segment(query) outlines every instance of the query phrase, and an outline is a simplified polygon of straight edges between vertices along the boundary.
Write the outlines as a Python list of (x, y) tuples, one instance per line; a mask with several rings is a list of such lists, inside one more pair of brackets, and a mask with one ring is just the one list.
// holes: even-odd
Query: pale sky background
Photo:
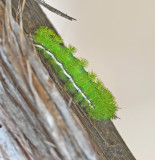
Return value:
[(121, 108), (116, 115), (122, 119), (114, 120), (113, 122), (124, 140), (137, 160), (155, 160), (155, 1), (153, 0), (77, 0), (44, 0), (49, 4), (77, 19), (77, 21), (69, 21), (52, 13), (45, 9), (44, 10), (55, 27), (64, 40), (66, 45), (71, 44), (76, 47), (78, 51), (76, 54), (77, 57), (85, 57), (89, 62), (89, 69), (93, 69), (93, 70), (110, 90), (116, 98), (117, 104)]

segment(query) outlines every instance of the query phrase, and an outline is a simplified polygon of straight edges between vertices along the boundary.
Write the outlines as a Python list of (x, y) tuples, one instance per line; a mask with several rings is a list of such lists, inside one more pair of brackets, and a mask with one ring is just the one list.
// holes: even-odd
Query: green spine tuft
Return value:
[(63, 41), (62, 40), (59, 36), (55, 34), (55, 32), (43, 26), (41, 27), (35, 31), (35, 35), (33, 37), (34, 40), (45, 47), (45, 49), (50, 50), (50, 52), (54, 54), (57, 60), (62, 63), (66, 71), (72, 78), (76, 84), (83, 92), (86, 97), (90, 100), (93, 107), (89, 104), (87, 100), (83, 97), (81, 93), (77, 91), (71, 81), (66, 76), (61, 68), (56, 63), (52, 58), (46, 51), (42, 51), (43, 55), (43, 56), (47, 61), (54, 69), (60, 79), (65, 83), (64, 87), (69, 93), (73, 95), (74, 101), (81, 104), (81, 106), (85, 108), (88, 113), (92, 118), (92, 119), (99, 120), (103, 120), (105, 121), (116, 117), (116, 112), (118, 109), (114, 98), (111, 93), (103, 84), (101, 80), (99, 80), (94, 72), (86, 72), (84, 68), (88, 65), (88, 63), (86, 59), (79, 59), (77, 58), (73, 55), (76, 51), (75, 47), (74, 47), (70, 45), (66, 47), (62, 45)]

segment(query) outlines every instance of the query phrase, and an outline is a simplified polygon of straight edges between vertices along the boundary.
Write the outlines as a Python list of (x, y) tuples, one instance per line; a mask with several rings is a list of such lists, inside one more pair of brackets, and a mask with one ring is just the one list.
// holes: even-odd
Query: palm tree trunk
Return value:
[(90, 160), (88, 159), (96, 160), (95, 154), (88, 140), (88, 137), (76, 116), (70, 111), (62, 97), (58, 91), (53, 81), (45, 69), (32, 45), (31, 41), (25, 36), (22, 30), (22, 25), (19, 26), (14, 20), (11, 13), (11, 0), (6, 0), (5, 3), (0, 2), (0, 69), (0, 159), (9, 160), (58, 160), (62, 159), (66, 160), (85, 159)]
[[(20, 26), (15, 22), (18, 5), (18, 0), (12, 0), (12, 14), (11, 11), (11, 0), (2, 0), (0, 3), (0, 152), (0, 159), (13, 160), (30, 160), (51, 159), (57, 160), (62, 159), (71, 160), (85, 160), (89, 159), (112, 160), (135, 160), (134, 156), (133, 156), (119, 134), (111, 121), (103, 122), (92, 121), (81, 107), (76, 105), (72, 102), (69, 106), (67, 105), (70, 101), (71, 97), (64, 90), (61, 83), (51, 68), (49, 68), (43, 58), (37, 54), (29, 38), (25, 34), (33, 34), (35, 30), (41, 26), (46, 26), (55, 30), (53, 26), (46, 17), (37, 3), (33, 0), (27, 0), (26, 3), (23, 14), (23, 32), (22, 29), (22, 22)], [(95, 153), (96, 151), (97, 159)]]

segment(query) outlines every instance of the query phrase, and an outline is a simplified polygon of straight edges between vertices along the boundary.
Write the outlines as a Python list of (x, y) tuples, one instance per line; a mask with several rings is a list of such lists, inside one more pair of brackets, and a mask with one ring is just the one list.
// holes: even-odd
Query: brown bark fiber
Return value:
[[(71, 105), (67, 105), (71, 99), (70, 95), (67, 94), (63, 88), (61, 83), (51, 68), (46, 63), (42, 57), (36, 52), (29, 38), (25, 34), (33, 34), (35, 30), (41, 26), (46, 26), (55, 30), (53, 26), (46, 17), (37, 3), (32, 0), (27, 0), (26, 3), (23, 14), (23, 26), (24, 34), (22, 30), (22, 22), (20, 26), (15, 21), (18, 5), (18, 0), (2, 0), (0, 3), (0, 160), (30, 160), (57, 160), (61, 159), (66, 160), (93, 160), (97, 159), (104, 160), (135, 160), (132, 154), (127, 147), (111, 121), (103, 122), (92, 121), (81, 107), (72, 102)], [(11, 1), (12, 3), (12, 10), (11, 7)], [(93, 150), (94, 147), (95, 153)]]

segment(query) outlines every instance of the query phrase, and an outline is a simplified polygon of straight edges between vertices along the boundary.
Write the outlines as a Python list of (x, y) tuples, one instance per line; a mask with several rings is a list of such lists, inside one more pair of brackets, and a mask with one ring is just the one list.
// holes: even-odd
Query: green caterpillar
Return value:
[(36, 48), (41, 51), (42, 55), (47, 61), (54, 69), (56, 73), (59, 78), (64, 84), (64, 88), (73, 96), (74, 100), (76, 103), (80, 103), (81, 106), (85, 108), (88, 114), (95, 120), (104, 120), (104, 121), (108, 120), (112, 118), (116, 118), (116, 112), (118, 109), (117, 105), (114, 98), (111, 93), (96, 76), (96, 74), (92, 72), (86, 72), (84, 68), (88, 64), (87, 60), (83, 59), (79, 59), (72, 55), (75, 53), (76, 49), (70, 45), (66, 47), (62, 45), (63, 42), (61, 38), (57, 35), (56, 35), (54, 31), (42, 26), (43, 27), (41, 27), (35, 31), (35, 35), (33, 37), (35, 44)]

